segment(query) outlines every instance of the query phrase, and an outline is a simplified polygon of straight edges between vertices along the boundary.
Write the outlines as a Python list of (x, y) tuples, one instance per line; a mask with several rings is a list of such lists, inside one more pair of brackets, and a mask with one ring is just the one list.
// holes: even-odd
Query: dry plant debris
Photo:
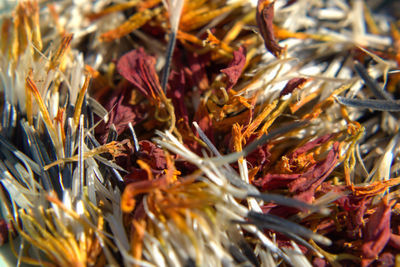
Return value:
[(400, 161), (399, 104), (400, 76), (400, 21), (397, 1), (295, 0), (214, 0), (48, 1), (23, 0), (16, 2), (6, 0), (0, 10), (0, 83), (2, 103), (0, 138), (0, 199), (2, 218), (0, 222), (0, 243), (11, 247), (19, 263), (48, 266), (400, 266)]

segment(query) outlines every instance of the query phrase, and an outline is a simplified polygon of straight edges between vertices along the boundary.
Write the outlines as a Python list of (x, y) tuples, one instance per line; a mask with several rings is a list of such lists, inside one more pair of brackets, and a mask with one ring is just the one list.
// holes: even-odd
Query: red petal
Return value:
[(103, 103), (106, 110), (110, 111), (109, 115), (109, 119), (107, 123), (102, 122), (98, 127), (96, 127), (95, 131), (100, 143), (105, 143), (107, 139), (109, 129), (112, 124), (115, 126), (118, 134), (119, 135), (127, 129), (129, 122), (130, 122), (134, 125), (142, 120), (145, 116), (145, 112), (141, 106), (137, 105), (132, 105), (128, 103), (131, 97), (131, 89), (125, 88), (118, 90), (106, 99), (101, 99), (99, 103)]
[(154, 57), (147, 55), (143, 48), (140, 48), (127, 53), (120, 58), (117, 64), (117, 68), (119, 73), (126, 79), (130, 82), (145, 96), (150, 99), (155, 99), (157, 94), (161, 89), (160, 83), (155, 68), (156, 59)]
[(267, 173), (263, 178), (255, 181), (254, 182), (255, 185), (262, 188), (264, 190), (272, 190), (274, 189), (286, 187), (289, 182), (299, 178), (303, 175), (301, 174), (275, 174)]
[(150, 167), (152, 173), (155, 180), (161, 178), (165, 173), (164, 171), (167, 167), (164, 151), (153, 143), (147, 140), (143, 140), (139, 142), (140, 151), (134, 152), (132, 148), (131, 154), (126, 157), (120, 157), (117, 159), (120, 166), (129, 171), (130, 173), (124, 176), (124, 182), (126, 185), (132, 183), (138, 183), (142, 181), (146, 181), (149, 179), (148, 175), (146, 171), (138, 167), (137, 163), (135, 162), (139, 159), (147, 163)]
[(209, 54), (207, 54), (199, 56), (198, 54), (194, 53), (193, 54), (189, 54), (187, 55), (187, 59), (189, 67), (188, 66), (188, 71), (190, 74), (187, 78), (192, 81), (191, 82), (191, 87), (197, 86), (199, 89), (203, 91), (208, 89), (209, 87), (209, 82), (206, 69), (206, 64), (211, 61), (210, 60)]
[(378, 266), (383, 267), (394, 267), (396, 262), (395, 261), (395, 257), (392, 253), (388, 252), (386, 252), (381, 255), (380, 256), (378, 260)]
[(400, 251), (400, 235), (394, 234), (393, 233), (390, 235), (390, 239), (389, 244), (394, 248)]
[[(213, 144), (215, 144), (214, 135), (214, 129), (212, 124), (212, 120), (207, 109), (207, 108), (204, 103), (200, 103), (200, 104), (194, 116), (193, 122), (194, 121), (196, 121), (202, 130), (210, 140)], [(194, 130), (194, 132), (198, 132), (196, 131)]]
[[(265, 165), (269, 163), (269, 158), (271, 154), (268, 148), (268, 143), (264, 145), (260, 146), (246, 157), (247, 162), (252, 166), (256, 166), (260, 168), (262, 170)], [(256, 139), (257, 135), (252, 135), (247, 141), (247, 143), (250, 143)]]
[(338, 152), (339, 144), (337, 141), (333, 146), (332, 150), (330, 150), (327, 156), (323, 161), (316, 164), (312, 171), (311, 175), (302, 179), (299, 179), (289, 184), (289, 188), (291, 192), (300, 191), (300, 192), (305, 191), (310, 189), (314, 189), (320, 185), (331, 172), (335, 166), (337, 162), (338, 158)]
[(361, 265), (366, 266), (370, 264), (372, 260), (376, 259), (376, 258), (386, 245), (390, 238), (391, 233), (390, 228), (391, 211), (391, 207), (384, 198), (379, 205), (376, 211), (371, 215), (364, 231), (364, 243), (362, 246), (362, 254), (364, 258)]
[(186, 85), (184, 69), (179, 72), (175, 71), (171, 71), (171, 73), (169, 79), (167, 97), (171, 99), (174, 107), (176, 118), (178, 120), (182, 117), (187, 125), (189, 125), (189, 121), (188, 112), (184, 101), (185, 91), (185, 83)]
[(165, 155), (163, 150), (155, 145), (155, 144), (149, 141), (145, 140), (139, 142), (140, 148), (138, 155), (139, 158), (149, 164), (152, 169), (161, 170), (167, 169), (167, 165)]
[(333, 136), (332, 134), (327, 134), (325, 135), (307, 143), (303, 146), (299, 148), (298, 148), (291, 153), (290, 158), (295, 158), (302, 154), (307, 152), (310, 150), (323, 144), (330, 140)]
[(240, 77), (246, 62), (246, 51), (244, 47), (242, 46), (236, 51), (234, 51), (234, 57), (232, 61), (230, 63), (227, 68), (221, 70), (221, 72), (225, 73), (227, 75), (228, 79), (227, 87), (226, 89), (227, 91), (233, 87), (237, 82)]
[(329, 266), (329, 265), (326, 259), (320, 258), (314, 258), (313, 262), (313, 266), (316, 267), (324, 267)]
[(256, 17), (257, 23), (260, 30), (260, 33), (264, 40), (264, 43), (268, 51), (272, 53), (276, 57), (280, 56), (283, 50), (276, 41), (273, 29), (274, 7), (274, 2), (270, 3), (264, 0), (259, 0), (258, 3)]
[[(306, 171), (301, 173), (286, 174), (282, 173), (276, 174), (267, 173), (262, 179), (254, 182), (256, 186), (262, 187), (263, 190), (269, 190), (288, 187), (290, 191), (296, 193), (297, 197), (298, 198), (305, 201), (309, 201), (313, 197), (315, 189), (327, 178), (336, 165), (338, 158), (339, 143), (336, 141), (325, 159), (308, 167)], [(312, 141), (297, 149), (289, 155), (290, 162), (299, 156), (297, 155), (303, 154), (312, 149), (330, 140), (332, 136), (328, 134)]]

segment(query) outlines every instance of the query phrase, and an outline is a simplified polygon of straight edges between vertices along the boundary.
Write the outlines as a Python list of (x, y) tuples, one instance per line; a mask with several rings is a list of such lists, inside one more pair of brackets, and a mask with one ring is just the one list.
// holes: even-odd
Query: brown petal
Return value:
[(268, 51), (272, 53), (275, 57), (279, 57), (283, 52), (283, 48), (276, 42), (273, 28), (274, 8), (274, 2), (270, 3), (270, 0), (259, 0), (258, 2), (256, 15), (256, 19), (260, 32), (261, 36), (263, 37), (265, 46)]
[(9, 235), (8, 234), (9, 232), (7, 223), (4, 219), (0, 219), (0, 246), (6, 243), (8, 240)]
[(280, 97), (281, 97), (288, 94), (292, 93), (296, 88), (302, 88), (307, 81), (307, 79), (303, 78), (294, 78), (290, 80), (289, 80), (282, 91), (281, 90)]

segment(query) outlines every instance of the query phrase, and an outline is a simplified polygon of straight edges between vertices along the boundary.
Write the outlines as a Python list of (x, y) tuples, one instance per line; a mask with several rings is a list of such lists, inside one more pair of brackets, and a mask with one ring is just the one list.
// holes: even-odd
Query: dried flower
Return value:
[[(399, 32), (394, 13), (396, 1), (299, 1), (175, 0), (168, 1), (152, 0), (122, 2), (105, 0), (91, 1), (56, 1), (50, 4), (34, 0), (4, 6), (0, 1), (0, 84), (2, 103), (0, 134), (0, 211), (0, 243), (15, 250), (19, 263), (50, 266), (223, 266), (231, 265), (288, 266), (394, 265), (400, 245), (398, 222), (400, 177), (398, 104)], [(12, 233), (19, 236), (21, 243), (16, 247)]]

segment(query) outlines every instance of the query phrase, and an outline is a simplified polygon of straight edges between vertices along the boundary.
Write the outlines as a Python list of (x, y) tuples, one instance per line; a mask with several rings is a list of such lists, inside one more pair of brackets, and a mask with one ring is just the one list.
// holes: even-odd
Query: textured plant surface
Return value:
[(231, 0), (153, 0), (111, 1), (60, 0), (56, 1), (4, 1), (0, 15), (0, 83), (2, 102), (0, 137), (0, 200), (2, 216), (0, 223), (0, 243), (11, 247), (19, 263), (48, 266), (392, 266), (400, 264), (399, 133), (400, 43), (400, 24), (397, 1), (294, 0), (259, 1)]

